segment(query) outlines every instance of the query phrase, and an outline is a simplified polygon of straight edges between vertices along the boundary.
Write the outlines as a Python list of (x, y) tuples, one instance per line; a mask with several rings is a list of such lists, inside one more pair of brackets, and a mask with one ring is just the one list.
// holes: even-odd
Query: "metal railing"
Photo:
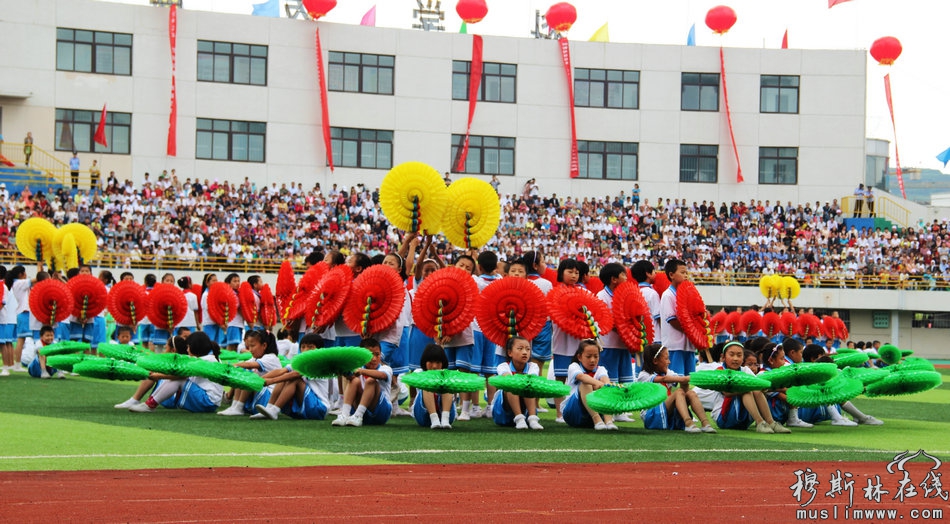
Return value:
[(69, 168), (67, 164), (45, 150), (33, 145), (30, 161), (27, 166), (24, 151), (24, 143), (3, 142), (0, 146), (0, 153), (18, 167), (30, 168), (42, 172), (42, 175), (24, 175), (16, 180), (17, 184), (46, 186), (48, 191), (51, 186), (58, 184), (68, 185), (69, 181)]
[[(911, 212), (896, 200), (883, 193), (875, 193), (874, 212), (873, 216), (870, 215), (866, 199), (862, 199), (862, 218), (872, 218), (877, 217), (886, 219), (902, 228), (909, 226)], [(857, 199), (854, 195), (842, 197), (841, 204), (842, 216), (852, 218), (856, 215), (854, 207)]]

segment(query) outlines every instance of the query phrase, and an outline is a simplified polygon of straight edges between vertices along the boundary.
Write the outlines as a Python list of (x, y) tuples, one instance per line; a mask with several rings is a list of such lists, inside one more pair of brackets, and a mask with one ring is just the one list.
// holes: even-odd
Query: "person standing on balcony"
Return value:
[(28, 132), (24, 140), (24, 145), (23, 150), (25, 158), (25, 165), (29, 166), (32, 153), (33, 145), (32, 132)]
[(865, 192), (865, 197), (867, 205), (868, 217), (874, 218), (876, 216), (874, 206), (874, 202), (875, 196), (871, 187), (868, 187)]
[(861, 218), (862, 216), (863, 204), (865, 196), (866, 195), (863, 182), (854, 192), (854, 218)]
[(78, 153), (74, 151), (72, 157), (69, 161), (69, 166), (71, 178), (71, 185), (73, 190), (78, 189), (79, 174), (80, 166), (80, 161), (78, 157)]
[(96, 160), (93, 160), (91, 166), (89, 170), (90, 178), (90, 191), (97, 189), (100, 189), (99, 185), (101, 172)]

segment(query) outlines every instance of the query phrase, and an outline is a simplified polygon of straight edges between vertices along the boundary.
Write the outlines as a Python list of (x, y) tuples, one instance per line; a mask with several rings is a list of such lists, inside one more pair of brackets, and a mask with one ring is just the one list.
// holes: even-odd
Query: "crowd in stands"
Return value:
[[(560, 256), (586, 261), (596, 275), (596, 269), (613, 260), (628, 265), (642, 257), (660, 261), (673, 257), (684, 259), (692, 273), (728, 279), (736, 273), (779, 273), (796, 275), (804, 285), (836, 283), (860, 286), (863, 279), (873, 275), (875, 282), (911, 283), (918, 288), (946, 287), (950, 281), (950, 234), (946, 220), (887, 230), (846, 229), (838, 202), (700, 202), (666, 198), (641, 200), (624, 194), (600, 198), (542, 195), (536, 188), (521, 194), (500, 194), (502, 213), (500, 229), (490, 244), (502, 259), (511, 259), (529, 250), (542, 250), (552, 260)], [(27, 189), (11, 196), (0, 186), (1, 238), (12, 238), (20, 221), (42, 215), (56, 224), (84, 222), (97, 231), (103, 251), (125, 253), (132, 262), (177, 257), (188, 261), (210, 256), (229, 261), (301, 259), (316, 249), (335, 248), (374, 255), (396, 249), (401, 234), (389, 225), (378, 205), (378, 191), (364, 186), (321, 188), (320, 183), (306, 189), (300, 182), (259, 186), (254, 182), (232, 183), (178, 177), (173, 170), (138, 186), (110, 175), (100, 190), (71, 192), (63, 189), (47, 195)], [(445, 241), (435, 241), (441, 254), (450, 253), (455, 249)], [(12, 250), (12, 242), (4, 242), (5, 249)]]

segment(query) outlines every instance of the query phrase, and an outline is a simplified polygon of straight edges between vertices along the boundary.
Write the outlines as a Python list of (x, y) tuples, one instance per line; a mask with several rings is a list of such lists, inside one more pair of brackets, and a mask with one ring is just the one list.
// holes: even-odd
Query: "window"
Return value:
[(395, 56), (340, 52), (330, 51), (329, 57), (328, 90), (336, 91), (393, 95), (394, 61)]
[(342, 167), (352, 167), (372, 169), (388, 169), (392, 168), (393, 142), (393, 131), (364, 129), (331, 127), (331, 145), (335, 165)]
[(117, 33), (61, 28), (57, 28), (57, 70), (120, 75), (128, 76), (132, 74), (132, 34)]
[(716, 183), (718, 179), (718, 145), (705, 145), (681, 144), (680, 161), (680, 182)]
[(760, 93), (760, 111), (764, 113), (789, 113), (798, 114), (799, 76), (771, 75), (762, 75)]
[(62, 151), (91, 152), (121, 154), (130, 154), (131, 122), (132, 113), (126, 113), (107, 111), (105, 130), (106, 140), (109, 147), (104, 147), (93, 140), (101, 115), (101, 111), (66, 109), (57, 108), (55, 116), (55, 150)]
[(681, 100), (681, 109), (691, 111), (718, 111), (719, 107), (719, 74), (713, 73), (682, 73)]
[(579, 107), (591, 107), (633, 109), (638, 109), (639, 71), (630, 71), (575, 68), (574, 93), (575, 105)]
[(266, 124), (262, 122), (256, 122), (221, 120), (198, 118), (196, 122), (196, 158), (203, 159), (254, 162), (265, 162), (265, 152)]
[[(481, 136), (471, 135), (463, 173), (494, 175), (514, 175), (515, 145), (515, 138), (507, 137)], [(464, 135), (454, 134), (452, 138), (452, 147), (451, 154), (453, 171), (457, 169), (458, 160), (464, 141)]]
[(202, 81), (239, 84), (259, 85), (263, 86), (267, 85), (267, 64), (268, 46), (258, 45), (208, 41), (198, 40), (197, 45), (197, 80)]
[(626, 180), (637, 180), (638, 154), (638, 143), (578, 141), (579, 177), (591, 179)]
[[(517, 66), (513, 64), (508, 64), (485, 62), (483, 65), (482, 78), (479, 88), (478, 101), (516, 103), (516, 86)], [(453, 100), (468, 100), (468, 95), (471, 65), (471, 61), (453, 61), (452, 96)]]
[(790, 147), (760, 147), (759, 158), (759, 184), (778, 184), (793, 185), (797, 184), (797, 162), (798, 148)]
[(950, 313), (944, 312), (913, 312), (912, 328), (939, 329), (945, 329), (950, 328)]

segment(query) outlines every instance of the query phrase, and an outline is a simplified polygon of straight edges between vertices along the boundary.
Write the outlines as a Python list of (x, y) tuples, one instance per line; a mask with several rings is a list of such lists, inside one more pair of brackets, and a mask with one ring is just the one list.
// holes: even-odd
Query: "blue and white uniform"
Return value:
[(593, 371), (589, 371), (577, 362), (572, 362), (568, 368), (566, 384), (571, 387), (571, 392), (562, 406), (562, 413), (565, 423), (572, 427), (585, 427), (590, 428), (594, 427), (594, 422), (584, 405), (584, 403), (579, 394), (579, 387), (581, 383), (578, 376), (585, 374), (600, 382), (605, 378), (610, 378), (607, 369), (603, 366), (599, 366)]
[[(507, 397), (500, 388), (496, 393), (492, 403), (492, 418), (497, 425), (506, 426), (514, 426), (514, 412), (508, 404)], [(497, 365), (496, 374), (500, 376), (505, 375), (518, 374), (509, 361), (505, 361)], [(540, 370), (537, 364), (529, 361), (521, 372), (523, 374), (539, 376)], [(522, 399), (521, 403), (522, 413), (527, 409)]]
[[(411, 298), (407, 289), (403, 288), (404, 296), (403, 306), (399, 315), (391, 327), (381, 332), (377, 336), (380, 343), (383, 361), (393, 369), (393, 373), (397, 376), (409, 372), (408, 333), (406, 328), (411, 322)], [(402, 342), (405, 337), (405, 343)]]
[[(423, 402), (423, 391), (418, 391), (413, 401), (411, 409), (413, 417), (419, 426), (426, 427), (430, 427), (431, 421), (429, 414)], [(456, 409), (454, 401), (450, 408), (449, 421), (450, 424), (454, 423), (456, 418)], [(434, 400), (436, 408), (438, 414), (441, 409), (441, 405), (442, 394), (434, 394)], [(421, 369), (416, 372), (422, 372)]]
[[(245, 362), (253, 362), (258, 365), (254, 368), (250, 368), (251, 371), (261, 376), (269, 372), (282, 367), (279, 357), (275, 354), (264, 354), (260, 359), (251, 359)], [(244, 409), (245, 413), (250, 414), (257, 414), (255, 406), (259, 404), (267, 406), (274, 385), (263, 387), (254, 397), (250, 402), (245, 402)]]
[[(391, 389), (393, 373), (392, 368), (385, 364), (380, 364), (376, 370), (385, 373), (386, 379), (376, 379), (379, 390), (379, 398), (375, 406), (368, 406), (363, 416), (363, 425), (382, 425), (389, 421), (392, 413), (392, 405), (389, 393)], [(365, 388), (367, 377), (360, 374), (361, 385)], [(359, 403), (357, 398), (357, 403), (353, 407), (354, 411)]]
[(18, 304), (16, 295), (9, 290), (4, 290), (2, 305), (0, 309), (0, 343), (12, 343), (16, 341), (17, 335), (18, 313)]
[[(740, 396), (726, 396), (717, 391), (712, 394), (713, 402), (713, 408), (711, 415), (721, 429), (736, 429), (745, 430), (752, 424), (753, 420), (751, 416), (742, 404)], [(741, 371), (751, 375), (755, 375), (748, 367), (742, 366)], [(722, 364), (716, 369), (723, 369)], [(698, 390), (701, 388), (694, 388)]]
[[(551, 360), (552, 356), (552, 336), (553, 324), (549, 317), (540, 333), (532, 340), (532, 358), (544, 362)], [(553, 289), (553, 284), (536, 273), (529, 273), (527, 278), (537, 286), (545, 296)]]
[(12, 287), (9, 291), (15, 298), (17, 302), (16, 315), (16, 338), (22, 338), (33, 337), (33, 333), (29, 320), (31, 314), (29, 308), (29, 298), (31, 286), (31, 281), (27, 278), (14, 280)]
[[(634, 371), (630, 352), (619, 333), (615, 328), (606, 333), (602, 333), (600, 338), (603, 349), (600, 358), (600, 362), (607, 371), (611, 382), (623, 384), (634, 382)], [(595, 296), (607, 305), (609, 310), (612, 306), (613, 292), (609, 287), (606, 287)]]
[(661, 321), (660, 338), (664, 346), (669, 350), (670, 360), (669, 369), (681, 375), (688, 375), (695, 370), (696, 359), (695, 354), (695, 349), (690, 343), (684, 332), (673, 327), (670, 322), (677, 319), (677, 305), (676, 288), (671, 284), (660, 298), (660, 313)]
[[(329, 404), (329, 379), (311, 379), (306, 377), (302, 377), (305, 387), (302, 401), (298, 401), (297, 396), (293, 397), (292, 401), (283, 407), (282, 411), (289, 416), (300, 419), (317, 420), (323, 420), (326, 416)], [(287, 366), (289, 372), (291, 366)]]
[[(685, 428), (685, 423), (672, 406), (667, 410), (665, 402), (647, 410), (641, 410), (641, 416), (645, 429), (660, 430), (681, 430)], [(678, 376), (674, 371), (668, 370), (665, 375), (661, 375), (657, 373), (650, 373), (646, 371), (641, 371), (637, 377), (637, 382), (655, 382), (657, 377), (663, 376)], [(667, 390), (667, 398), (680, 384), (674, 383), (661, 383)]]

